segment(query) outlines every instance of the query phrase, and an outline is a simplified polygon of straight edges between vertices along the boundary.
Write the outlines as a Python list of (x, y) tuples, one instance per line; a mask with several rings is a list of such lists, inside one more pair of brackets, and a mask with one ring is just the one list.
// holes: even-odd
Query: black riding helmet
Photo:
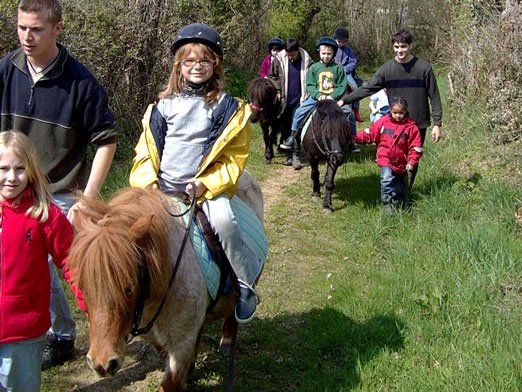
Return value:
[(283, 40), (280, 38), (276, 37), (271, 39), (270, 40), (268, 43), (268, 50), (271, 51), (272, 47), (275, 47), (281, 50), (283, 49), (285, 44)]
[(338, 48), (338, 45), (336, 41), (332, 38), (328, 36), (324, 36), (319, 39), (316, 43), (316, 51), (319, 51), (319, 47), (322, 45), (328, 46), (332, 47), (334, 51), (333, 55), (335, 56), (337, 52)]
[(349, 37), (349, 33), (347, 29), (343, 27), (339, 27), (335, 30), (334, 35), (334, 39), (345, 40), (347, 40)]
[(205, 24), (199, 23), (194, 23), (184, 27), (176, 34), (175, 39), (171, 47), (171, 54), (175, 55), (176, 51), (182, 46), (188, 43), (201, 43), (210, 47), (221, 59), (223, 56), (222, 44), (220, 35), (211, 27)]

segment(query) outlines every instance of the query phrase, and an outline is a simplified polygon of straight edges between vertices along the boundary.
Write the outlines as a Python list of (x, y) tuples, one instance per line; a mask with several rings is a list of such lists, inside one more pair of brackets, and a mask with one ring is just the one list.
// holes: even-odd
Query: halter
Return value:
[(263, 107), (261, 107), (253, 103), (250, 103), (250, 105), (253, 111), (257, 112), (261, 112), (263, 111)]
[(131, 336), (126, 340), (127, 345), (137, 336), (145, 334), (150, 331), (159, 315), (166, 301), (167, 295), (170, 290), (178, 270), (185, 246), (189, 237), (191, 223), (193, 218), (196, 199), (196, 188), (193, 187), (189, 208), (181, 214), (174, 214), (167, 208), (167, 212), (173, 217), (178, 218), (190, 213), (188, 221), (175, 263), (170, 275), (168, 287), (154, 315), (144, 328), (140, 326), (146, 300), (149, 296), (150, 284), (150, 276), (143, 255), (140, 258), (140, 272), (138, 280), (139, 291), (134, 312), (133, 324), (130, 333)]
[[(324, 133), (321, 126), (321, 138), (320, 142), (321, 142), (323, 147), (319, 144), (318, 139), (314, 131), (314, 127), (311, 127), (312, 139), (314, 143), (320, 152), (328, 158), (332, 155), (334, 154), (338, 154), (343, 153), (342, 151), (334, 150), (333, 151), (329, 149), (327, 141)], [(313, 116), (317, 114), (317, 110), (311, 115)], [(322, 122), (321, 120), (321, 124), (322, 126)]]

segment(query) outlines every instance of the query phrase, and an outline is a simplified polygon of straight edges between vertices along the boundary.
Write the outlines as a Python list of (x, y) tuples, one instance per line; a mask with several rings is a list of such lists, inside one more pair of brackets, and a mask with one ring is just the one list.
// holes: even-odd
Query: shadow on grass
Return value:
[[(256, 319), (246, 326), (240, 326), (233, 391), (329, 391), (350, 390), (358, 387), (361, 382), (358, 369), (385, 352), (392, 352), (402, 349), (404, 341), (402, 333), (404, 326), (403, 322), (393, 315), (377, 315), (362, 322), (356, 321), (333, 308), (311, 310), (300, 314), (279, 316), (272, 318)], [(229, 360), (216, 353), (219, 340), (219, 323), (212, 325), (204, 336), (195, 371), (189, 376), (187, 391), (224, 391)], [(121, 370), (115, 377), (99, 380), (87, 386), (72, 390), (84, 392), (118, 391), (146, 378), (148, 373), (163, 369), (163, 362), (153, 347), (140, 340), (129, 345), (129, 355), (136, 357), (138, 362)]]
[[(343, 205), (362, 203), (365, 208), (373, 208), (380, 205), (380, 178), (378, 169), (376, 166), (375, 173), (362, 176), (354, 176), (349, 173), (346, 176), (337, 178), (335, 184), (335, 197), (344, 202)], [(469, 178), (459, 177), (452, 173), (445, 171), (439, 172), (431, 178), (426, 174), (422, 172), (422, 164), (421, 166), (410, 197), (413, 203), (421, 198), (434, 196), (441, 192), (454, 188), (455, 184), (472, 184), (477, 185), (481, 179), (479, 175), (474, 175)], [(344, 206), (339, 206), (339, 210), (344, 208)]]
[[(234, 391), (329, 391), (350, 390), (356, 388), (361, 382), (357, 367), (362, 367), (385, 351), (397, 351), (403, 347), (404, 340), (402, 333), (404, 326), (403, 322), (393, 315), (378, 315), (359, 323), (333, 308), (324, 309), (313, 309), (305, 313), (288, 316), (254, 320), (239, 336)], [(211, 386), (204, 379), (219, 374), (222, 381), (226, 378), (226, 360), (222, 358), (219, 364), (215, 362), (215, 354), (209, 354), (192, 375), (192, 384), (190, 389), (196, 391), (222, 391), (225, 386), (223, 381)]]
[(160, 357), (156, 349), (144, 341), (135, 341), (128, 345), (127, 357), (131, 356), (136, 358), (137, 362), (131, 365), (124, 365), (123, 369), (118, 372), (114, 377), (104, 378), (100, 378), (92, 371), (92, 379), (99, 379), (92, 384), (80, 388), (76, 387), (71, 391), (78, 392), (100, 392), (119, 391), (124, 387), (130, 386), (135, 382), (146, 378), (148, 373), (157, 370), (164, 370), (164, 362)]

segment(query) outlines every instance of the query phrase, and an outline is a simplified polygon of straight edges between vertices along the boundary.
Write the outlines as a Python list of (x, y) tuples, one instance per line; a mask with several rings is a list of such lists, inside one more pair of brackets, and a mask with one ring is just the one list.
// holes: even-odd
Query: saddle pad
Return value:
[(302, 127), (301, 134), (300, 132), (301, 143), (303, 142), (304, 138), (305, 135), (312, 121), (314, 115), (317, 110), (316, 108), (315, 108), (311, 110)]
[[(240, 228), (244, 235), (244, 239), (248, 246), (258, 257), (262, 262), (262, 266), (266, 260), (268, 255), (268, 240), (262, 223), (257, 216), (245, 202), (235, 195), (231, 200), (231, 206)], [(203, 274), (205, 278), (209, 295), (215, 300), (218, 294), (221, 272), (217, 264), (211, 254), (200, 227), (195, 220), (191, 223), (190, 235), (191, 243), (196, 254)], [(188, 207), (182, 202), (178, 201), (179, 207), (181, 212), (186, 211)], [(187, 213), (183, 218), (186, 224), (189, 222)], [(257, 272), (259, 274), (262, 268)]]

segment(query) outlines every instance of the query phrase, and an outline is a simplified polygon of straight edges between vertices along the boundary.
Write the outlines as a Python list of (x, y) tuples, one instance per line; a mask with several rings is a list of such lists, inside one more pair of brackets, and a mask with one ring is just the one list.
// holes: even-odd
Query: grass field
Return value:
[[(361, 154), (349, 156), (336, 177), (333, 215), (323, 215), (319, 204), (312, 202), (308, 166), (300, 173), (281, 165), (283, 157), (276, 158), (270, 166), (263, 163), (260, 131), (256, 126), (249, 169), (264, 184), (279, 178), (280, 194), (267, 213), (265, 222), (270, 241), (270, 254), (259, 287), (261, 298), (257, 319), (240, 330), (234, 391), (522, 391), (522, 241), (520, 188), (485, 168), (480, 149), (486, 144), (483, 135), (454, 127), (450, 120), (444, 129), (444, 138), (437, 144), (427, 142), (413, 194), (414, 203), (411, 210), (391, 216), (383, 214), (380, 207), (378, 169), (374, 161), (375, 146), (363, 146)], [(218, 339), (216, 326), (207, 331), (204, 341), (205, 352), (201, 354), (190, 384), (191, 391), (223, 391), (227, 363), (213, 352)], [(128, 172), (128, 165), (119, 165), (111, 174), (108, 189), (117, 188)], [(47, 374), (44, 390), (51, 390), (61, 375), (59, 370)], [(152, 380), (144, 390), (156, 390), (158, 381)], [(477, 161), (472, 159), (471, 147), (477, 152)]]

